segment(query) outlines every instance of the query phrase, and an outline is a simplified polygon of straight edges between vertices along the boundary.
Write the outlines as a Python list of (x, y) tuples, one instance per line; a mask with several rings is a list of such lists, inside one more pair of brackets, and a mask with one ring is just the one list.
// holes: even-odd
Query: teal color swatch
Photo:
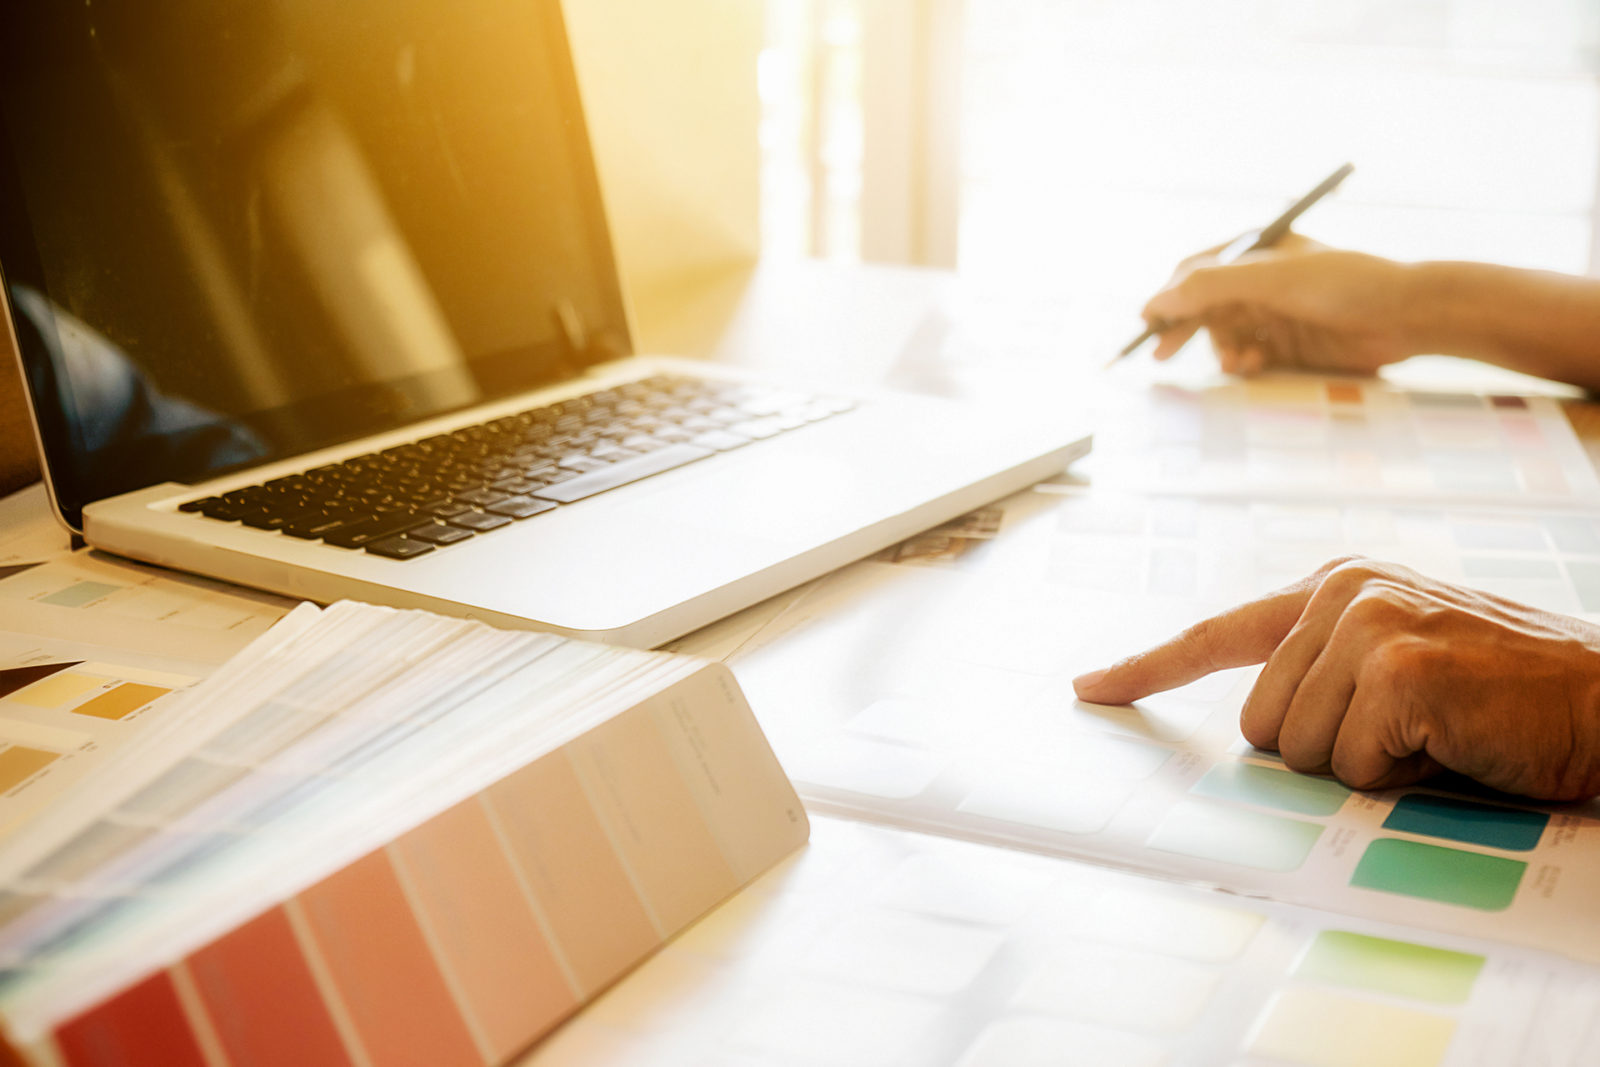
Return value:
[(1387, 829), (1512, 851), (1528, 851), (1536, 847), (1549, 820), (1549, 815), (1545, 813), (1494, 805), (1458, 798), (1417, 793), (1402, 797), (1382, 825)]
[(1310, 776), (1279, 768), (1242, 763), (1220, 763), (1212, 767), (1190, 790), (1197, 795), (1242, 802), (1304, 815), (1325, 816), (1335, 814), (1343, 805), (1351, 792), (1348, 788), (1330, 779)]
[(1379, 838), (1370, 843), (1352, 876), (1351, 885), (1488, 911), (1501, 911), (1510, 905), (1527, 867), (1527, 862), (1393, 838)]

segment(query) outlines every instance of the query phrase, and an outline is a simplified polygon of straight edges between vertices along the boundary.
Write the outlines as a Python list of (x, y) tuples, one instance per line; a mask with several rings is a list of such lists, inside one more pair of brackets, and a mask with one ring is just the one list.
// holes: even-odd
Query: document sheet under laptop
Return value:
[(713, 368), (635, 356), (561, 12), (555, 0), (308, 3), (296, 0), (61, 3), (14, 12), (0, 47), (0, 255), (10, 343), (24, 370), (53, 498), (67, 524), (110, 551), (310, 599), (360, 598), (652, 646), (1054, 472), (1087, 447), (1082, 430), (924, 398), (849, 396), (727, 377)]

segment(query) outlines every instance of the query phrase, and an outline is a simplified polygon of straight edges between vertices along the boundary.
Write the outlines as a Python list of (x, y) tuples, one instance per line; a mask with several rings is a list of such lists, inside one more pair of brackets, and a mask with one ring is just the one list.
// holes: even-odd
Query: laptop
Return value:
[(132, 558), (311, 600), (361, 599), (650, 648), (1057, 472), (1089, 446), (1079, 427), (926, 397), (840, 393), (740, 377), (730, 368), (635, 354), (559, 3), (554, 0), (344, 0), (338, 4), (188, 0), (160, 5), (58, 0), (13, 11), (0, 47), (0, 257), (8, 341), (22, 367), (51, 497), (63, 521), (95, 547)]

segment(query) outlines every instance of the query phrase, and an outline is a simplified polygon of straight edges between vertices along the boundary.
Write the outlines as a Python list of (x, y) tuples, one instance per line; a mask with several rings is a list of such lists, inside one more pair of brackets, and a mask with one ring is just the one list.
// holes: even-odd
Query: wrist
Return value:
[(1483, 359), (1493, 328), (1487, 318), (1496, 302), (1486, 298), (1493, 285), (1480, 274), (1486, 265), (1444, 261), (1395, 263), (1396, 322), (1399, 345), (1410, 355), (1441, 354)]

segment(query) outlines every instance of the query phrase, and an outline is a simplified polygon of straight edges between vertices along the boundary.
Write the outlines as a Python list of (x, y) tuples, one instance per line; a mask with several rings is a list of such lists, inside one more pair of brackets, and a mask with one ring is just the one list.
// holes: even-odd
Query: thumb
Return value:
[(1162, 644), (1122, 660), (1108, 668), (1084, 674), (1073, 681), (1075, 693), (1081, 700), (1104, 704), (1125, 704), (1154, 693), (1181, 686), (1218, 670), (1264, 662), (1299, 619), (1318, 583), (1319, 575), (1201, 621)]
[(1282, 295), (1284, 284), (1284, 258), (1270, 253), (1249, 256), (1227, 265), (1198, 266), (1151, 298), (1143, 310), (1144, 317), (1174, 322), (1202, 318), (1219, 308), (1237, 304), (1271, 304)]

